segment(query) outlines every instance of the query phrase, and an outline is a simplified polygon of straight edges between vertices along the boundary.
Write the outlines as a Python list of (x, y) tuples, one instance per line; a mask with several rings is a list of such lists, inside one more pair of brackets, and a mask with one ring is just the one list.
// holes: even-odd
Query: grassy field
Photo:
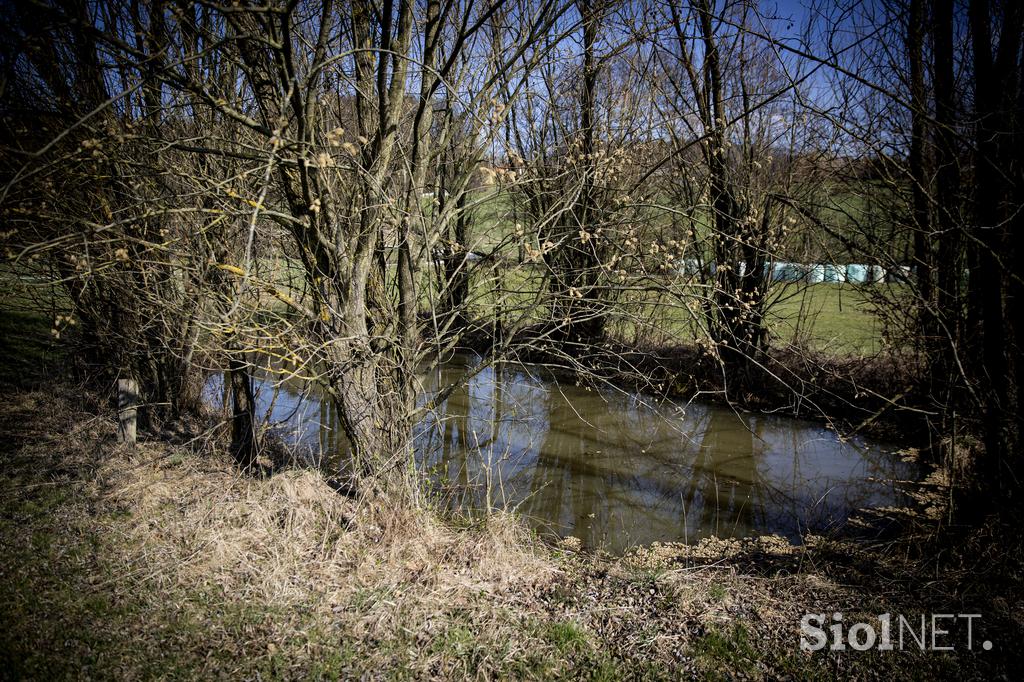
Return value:
[[(772, 290), (766, 318), (772, 345), (779, 347), (795, 344), (837, 356), (874, 355), (885, 348), (881, 321), (874, 308), (880, 290), (892, 295), (895, 285), (817, 284), (776, 284)], [(511, 195), (494, 189), (478, 191), (471, 199), (473, 216), (467, 248), (481, 254), (498, 253), (507, 260), (500, 263), (471, 263), (470, 313), (486, 320), (499, 314), (508, 325), (537, 323), (546, 317), (546, 279), (541, 265), (518, 264), (518, 241), (514, 235), (515, 214)], [(688, 345), (703, 336), (690, 305), (707, 295), (706, 291), (682, 281), (667, 278), (653, 281), (662, 292), (656, 294), (631, 291), (619, 296), (611, 310), (608, 331), (615, 340), (629, 344)], [(26, 332), (36, 333), (62, 327), (55, 319), (67, 306), (58, 289), (49, 285), (43, 276), (7, 269), (0, 273), (0, 304), (11, 312), (3, 323), (10, 326), (3, 335), (1, 350), (16, 363), (38, 364), (46, 358), (16, 351)], [(306, 288), (300, 264), (282, 255), (262, 257), (252, 265), (253, 283), (259, 290), (259, 303), (269, 315), (290, 315), (293, 311), (274, 294), (274, 290), (298, 298)], [(426, 272), (421, 289), (421, 309), (426, 313), (439, 304), (433, 272)], [(862, 196), (836, 200), (844, 212), (859, 215), (865, 212)]]
[[(874, 311), (873, 294), (879, 293), (863, 286), (829, 283), (810, 285), (777, 285), (772, 294), (767, 320), (774, 345), (801, 344), (837, 355), (874, 354), (883, 349), (881, 321)], [(499, 306), (505, 318), (528, 322), (542, 320), (544, 296), (538, 296), (538, 289), (543, 283), (542, 271), (537, 267), (514, 266), (500, 271), (483, 268), (474, 276), (470, 295), (471, 311), (487, 319)], [(640, 300), (632, 294), (621, 298), (621, 310), (613, 311), (609, 331), (623, 341), (652, 340), (667, 344), (690, 344), (697, 338), (692, 313), (685, 308), (685, 293), (682, 297)], [(26, 334), (49, 334), (54, 325), (53, 315), (68, 311), (54, 307), (51, 288), (37, 283), (30, 286), (7, 271), (0, 277), (5, 293), (1, 304), (7, 311), (0, 349), (15, 362), (35, 364), (43, 360), (36, 349), (16, 353)], [(282, 259), (260, 261), (260, 281), (286, 284), (280, 290), (293, 293), (302, 290), (301, 268)], [(279, 313), (288, 313), (288, 307), (272, 295), (264, 294), (260, 303)], [(421, 292), (423, 310), (432, 310), (436, 293), (425, 287)]]
[[(837, 355), (872, 355), (883, 349), (883, 328), (874, 307), (883, 287), (885, 296), (891, 298), (899, 285), (861, 285), (834, 283), (775, 284), (770, 295), (767, 321), (773, 345), (797, 344)], [(698, 337), (691, 313), (685, 310), (688, 285), (666, 281), (660, 285), (678, 294), (673, 298), (627, 294), (619, 299), (624, 310), (616, 312), (610, 324), (611, 332), (624, 341), (652, 338), (662, 343), (691, 343)], [(511, 266), (499, 277), (489, 270), (475, 281), (472, 294), (478, 314), (485, 317), (493, 314), (494, 305), (500, 305), (506, 312), (529, 311), (539, 299), (536, 294), (542, 280), (540, 267)], [(517, 256), (513, 234), (514, 216), (511, 198), (506, 193), (490, 190), (479, 195), (468, 247), (486, 254), (501, 245), (500, 253), (508, 258)], [(864, 196), (833, 197), (835, 220), (846, 221), (862, 219), (868, 212)], [(693, 288), (696, 297), (706, 297), (706, 292)], [(543, 312), (534, 310), (537, 320)]]
[(54, 333), (56, 316), (68, 313), (66, 302), (56, 289), (41, 279), (13, 271), (8, 268), (0, 268), (0, 357), (4, 358), (0, 366), (0, 380), (17, 381), (23, 377), (38, 377), (42, 369), (53, 366), (63, 354), (63, 349)]
[[(777, 284), (770, 294), (766, 320), (773, 347), (796, 345), (839, 356), (876, 354), (884, 348), (882, 321), (876, 313), (877, 297), (883, 292), (887, 297), (897, 293), (890, 284), (884, 292), (850, 284), (821, 283), (812, 285), (796, 284)], [(686, 345), (694, 343), (699, 337), (701, 324), (697, 314), (686, 304), (707, 298), (706, 291), (684, 285), (671, 287), (675, 295), (641, 295), (628, 293), (618, 298), (610, 313), (609, 335), (627, 344)], [(541, 321), (546, 314), (545, 297), (536, 295), (542, 278), (538, 270), (515, 269), (497, 277), (492, 274), (480, 280), (471, 292), (474, 312), (484, 318), (493, 315), (499, 305), (505, 317), (528, 323)]]
[(863, 286), (831, 283), (820, 283), (806, 286), (779, 286), (773, 294), (777, 301), (769, 310), (768, 318), (769, 328), (777, 343), (806, 344), (816, 349), (841, 355), (852, 354), (875, 354), (883, 348), (881, 321), (875, 312), (871, 291)]

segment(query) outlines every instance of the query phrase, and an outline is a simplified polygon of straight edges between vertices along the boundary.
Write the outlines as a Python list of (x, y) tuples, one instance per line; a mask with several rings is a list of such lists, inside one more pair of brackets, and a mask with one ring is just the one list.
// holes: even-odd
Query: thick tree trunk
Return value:
[(933, 7), (934, 19), (934, 84), (936, 107), (936, 186), (937, 192), (938, 262), (942, 266), (937, 273), (937, 304), (941, 325), (935, 330), (938, 335), (937, 366), (933, 367), (934, 385), (943, 390), (944, 431), (948, 432), (952, 418), (950, 407), (955, 403), (964, 378), (958, 370), (957, 353), (963, 346), (963, 331), (966, 324), (962, 294), (964, 269), (966, 264), (962, 228), (959, 218), (959, 208), (965, 199), (960, 192), (959, 158), (955, 130), (957, 118), (954, 66), (953, 29), (953, 0), (936, 0)]
[(971, 282), (982, 305), (982, 353), (980, 371), (983, 384), (985, 431), (983, 458), (977, 469), (983, 493), (977, 504), (989, 508), (1021, 505), (1021, 419), (1018, 396), (1018, 379), (1022, 358), (1009, 308), (1013, 306), (1008, 268), (1016, 263), (1015, 242), (1007, 233), (1013, 222), (1020, 190), (1014, 188), (1006, 169), (1014, 168), (1016, 148), (1011, 142), (1019, 132), (1018, 96), (1017, 91), (1020, 76), (1021, 10), (1015, 2), (1007, 6), (998, 41), (997, 54), (993, 57), (992, 20), (991, 9), (987, 0), (973, 0), (969, 8), (974, 57), (976, 124), (975, 211), (979, 248), (977, 272), (971, 272)]
[(357, 349), (353, 341), (342, 351), (347, 361), (338, 363), (332, 377), (331, 388), (343, 428), (351, 446), (352, 475), (358, 480), (372, 478), (387, 481), (404, 472), (411, 446), (408, 395), (404, 373), (387, 354), (373, 352), (367, 343)]
[[(925, 17), (924, 0), (910, 0), (907, 22), (907, 54), (910, 70), (911, 118), (911, 135), (909, 157), (912, 203), (912, 219), (910, 227), (913, 234), (913, 260), (915, 266), (920, 336), (923, 340), (924, 352), (930, 363), (937, 371), (939, 324), (936, 314), (934, 290), (934, 266), (931, 211), (931, 173), (929, 168), (927, 148), (929, 133), (930, 110), (925, 82), (924, 47), (924, 35)], [(933, 394), (940, 389), (932, 386)]]
[(245, 358), (232, 355), (229, 361), (229, 368), (227, 376), (231, 388), (232, 404), (231, 433), (231, 451), (240, 469), (249, 470), (255, 468), (259, 452), (259, 443), (256, 428), (255, 411), (256, 407), (252, 381)]

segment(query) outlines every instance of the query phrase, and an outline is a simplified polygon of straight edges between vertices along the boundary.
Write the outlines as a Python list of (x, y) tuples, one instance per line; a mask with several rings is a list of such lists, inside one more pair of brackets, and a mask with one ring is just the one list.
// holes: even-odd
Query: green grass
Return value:
[(713, 601), (720, 602), (724, 600), (727, 594), (725, 586), (714, 582), (709, 588), (709, 595)]
[[(793, 344), (808, 347), (835, 355), (874, 354), (882, 348), (882, 323), (875, 310), (874, 296), (880, 291), (849, 284), (822, 283), (813, 285), (797, 284), (776, 284), (769, 296), (765, 317), (772, 344), (777, 347)], [(673, 296), (664, 295), (637, 300), (623, 299), (620, 305), (621, 314), (613, 318), (610, 333), (628, 343), (647, 339), (655, 344), (690, 344), (703, 336), (701, 314), (686, 308), (690, 301), (698, 302), (707, 299), (706, 291), (684, 287)]]
[(589, 645), (589, 639), (586, 633), (577, 625), (570, 621), (556, 621), (545, 625), (543, 633), (544, 638), (553, 644), (560, 653), (571, 653), (585, 650)]
[[(837, 355), (874, 354), (883, 348), (881, 321), (874, 308), (874, 299), (882, 286), (892, 289), (893, 285), (860, 285), (833, 283), (812, 284), (776, 284), (770, 295), (766, 318), (773, 345), (798, 344)], [(653, 340), (664, 343), (691, 343), (699, 337), (699, 330), (686, 306), (690, 298), (707, 296), (705, 291), (666, 281), (663, 286), (676, 293), (675, 297), (630, 293), (620, 296), (609, 326), (609, 331), (623, 341)], [(545, 311), (537, 306), (539, 289), (545, 281), (541, 266), (508, 266), (501, 274), (488, 269), (476, 276), (471, 286), (472, 311), (482, 317), (490, 317), (499, 306), (506, 318), (526, 323), (542, 320)], [(485, 252), (504, 242), (504, 255), (514, 256), (512, 198), (506, 193), (488, 189), (475, 198), (478, 202), (470, 235), (471, 247)], [(831, 218), (851, 229), (854, 222), (865, 218), (874, 209), (862, 195), (845, 195), (828, 198), (826, 211)], [(429, 308), (428, 296), (424, 303)]]
[(731, 627), (721, 628), (710, 628), (692, 647), (693, 656), (700, 662), (707, 672), (724, 679), (751, 673), (758, 659), (758, 654), (750, 642), (746, 627), (741, 623), (734, 623)]
[(4, 378), (10, 380), (16, 378), (26, 366), (40, 367), (55, 357), (59, 352), (49, 340), (51, 325), (47, 317), (40, 313), (13, 311), (0, 308), (0, 354), (4, 358), (3, 367)]
[(882, 340), (881, 321), (875, 312), (870, 290), (864, 286), (832, 283), (819, 283), (811, 285), (782, 285), (772, 292), (777, 301), (769, 310), (767, 317), (770, 330), (778, 343), (797, 343), (843, 355), (857, 353), (871, 354), (881, 350)]

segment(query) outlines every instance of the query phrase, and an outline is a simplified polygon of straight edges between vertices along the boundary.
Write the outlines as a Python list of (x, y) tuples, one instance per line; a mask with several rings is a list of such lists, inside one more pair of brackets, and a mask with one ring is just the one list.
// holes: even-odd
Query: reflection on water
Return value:
[[(415, 427), (415, 450), (419, 468), (427, 475), (444, 506), (464, 511), (514, 507), (539, 530), (580, 537), (586, 546), (619, 552), (632, 545), (660, 541), (694, 541), (709, 534), (738, 537), (775, 532), (797, 540), (808, 530), (821, 531), (840, 524), (855, 508), (906, 503), (905, 497), (890, 480), (915, 476), (913, 469), (885, 447), (856, 438), (844, 443), (820, 424), (780, 417), (736, 413), (726, 408), (706, 405), (646, 404), (637, 395), (590, 391), (560, 382), (537, 368), (507, 363), (485, 369), (458, 387), (438, 410), (425, 416)], [(337, 453), (344, 450), (337, 417), (328, 403), (311, 394), (262, 382), (259, 406), (313, 457), (340, 467)], [(466, 376), (467, 361), (455, 361), (424, 378), (426, 396)]]

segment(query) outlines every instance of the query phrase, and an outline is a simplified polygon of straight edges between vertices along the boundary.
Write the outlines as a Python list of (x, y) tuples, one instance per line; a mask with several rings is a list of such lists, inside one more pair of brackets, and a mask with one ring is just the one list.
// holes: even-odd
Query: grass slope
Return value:
[[(744, 543), (708, 541), (696, 547), (656, 545), (614, 560), (579, 553), (571, 541), (555, 547), (542, 544), (505, 515), (471, 527), (447, 523), (428, 509), (399, 499), (342, 499), (311, 471), (289, 470), (261, 480), (240, 475), (212, 442), (196, 448), (146, 442), (133, 452), (116, 446), (113, 414), (102, 400), (67, 385), (54, 384), (41, 391), (4, 386), (0, 421), (0, 678), (186, 678), (559, 679), (782, 679), (977, 677), (1001, 673), (1019, 657), (1011, 647), (1019, 633), (1019, 581), (1007, 585), (973, 572), (934, 573), (935, 566), (905, 560), (907, 543), (865, 545), (819, 540), (800, 550), (770, 537)], [(996, 640), (994, 652), (800, 652), (798, 626), (802, 613), (844, 611), (848, 620), (886, 612), (911, 614), (945, 609), (984, 613), (974, 636)]]

